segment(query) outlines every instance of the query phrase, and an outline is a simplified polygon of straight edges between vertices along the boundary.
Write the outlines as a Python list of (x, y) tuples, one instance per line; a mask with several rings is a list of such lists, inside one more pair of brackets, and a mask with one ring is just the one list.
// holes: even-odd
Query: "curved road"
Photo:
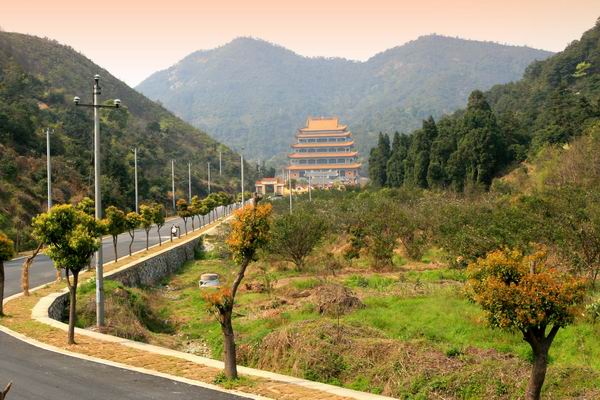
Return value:
[[(7, 396), (7, 400), (19, 400), (42, 399), (46, 400), (119, 399), (135, 400), (158, 399), (164, 400), (177, 399), (219, 400), (224, 399), (245, 399), (243, 397), (136, 372), (92, 362), (44, 350), (25, 343), (0, 331), (0, 387), (4, 387), (8, 381), (13, 381), (13, 387)], [(46, 255), (39, 255), (31, 266), (30, 277), (32, 287), (53, 281), (55, 277), (55, 270), (51, 261)], [(20, 270), (24, 259), (17, 259), (5, 263), (6, 279), (5, 296), (9, 296), (20, 292)], [(185, 232), (182, 219), (177, 218), (168, 221), (161, 230), (162, 241), (169, 240), (169, 234), (172, 224), (180, 225), (182, 234)], [(104, 258), (107, 263), (115, 258), (111, 237), (103, 239)], [(132, 250), (137, 251), (145, 248), (145, 232), (141, 229), (135, 233), (135, 239)], [(130, 236), (126, 233), (119, 237), (118, 246), (119, 257), (127, 254)], [(158, 243), (159, 239), (154, 226), (149, 237), (151, 245)], [(219, 207), (218, 216), (224, 215), (224, 210)], [(188, 219), (188, 229), (191, 229), (191, 223)]]

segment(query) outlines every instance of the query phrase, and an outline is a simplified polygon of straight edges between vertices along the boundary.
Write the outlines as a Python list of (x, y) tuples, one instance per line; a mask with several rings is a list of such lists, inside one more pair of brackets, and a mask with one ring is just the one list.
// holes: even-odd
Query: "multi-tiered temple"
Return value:
[(328, 185), (335, 181), (340, 181), (347, 184), (357, 184), (361, 165), (358, 161), (358, 153), (355, 149), (352, 134), (345, 125), (340, 125), (338, 118), (317, 118), (309, 117), (305, 127), (298, 130), (296, 134), (296, 143), (291, 145), (292, 151), (288, 154), (289, 162), (288, 171), (292, 179), (311, 178), (313, 185)]

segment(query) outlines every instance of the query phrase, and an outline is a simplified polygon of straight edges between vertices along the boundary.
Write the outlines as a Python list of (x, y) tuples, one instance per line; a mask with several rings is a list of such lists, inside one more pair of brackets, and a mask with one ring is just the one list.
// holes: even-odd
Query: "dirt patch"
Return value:
[(364, 304), (359, 299), (350, 289), (344, 286), (336, 284), (327, 284), (316, 288), (315, 287), (314, 301), (317, 311), (321, 314), (332, 316), (343, 315), (357, 309), (363, 308)]

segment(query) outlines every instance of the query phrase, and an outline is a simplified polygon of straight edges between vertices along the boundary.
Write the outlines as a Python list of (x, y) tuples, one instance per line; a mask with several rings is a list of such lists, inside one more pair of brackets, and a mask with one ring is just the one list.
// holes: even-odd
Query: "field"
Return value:
[[(416, 399), (436, 398), (477, 399), (522, 397), (529, 373), (530, 349), (519, 335), (492, 329), (487, 326), (484, 314), (461, 294), (465, 276), (463, 271), (445, 268), (435, 260), (435, 253), (429, 253), (421, 263), (408, 263), (398, 256), (394, 270), (377, 273), (370, 271), (360, 262), (346, 266), (335, 275), (324, 275), (317, 266), (323, 259), (313, 255), (306, 272), (296, 271), (279, 262), (262, 261), (251, 266), (236, 307), (234, 321), (238, 346), (238, 359), (241, 364), (399, 398)], [(222, 338), (219, 325), (206, 308), (205, 291), (198, 288), (199, 274), (216, 271), (227, 282), (236, 270), (224, 253), (218, 238), (213, 237), (210, 251), (199, 260), (185, 264), (178, 274), (166, 280), (157, 288), (135, 289), (124, 288), (114, 282), (107, 285), (108, 323), (113, 334), (214, 358), (221, 358)], [(600, 393), (600, 324), (592, 324), (582, 316), (576, 325), (560, 330), (552, 349), (548, 375), (544, 389), (544, 398), (596, 398)], [(93, 293), (83, 284), (80, 326), (93, 325)]]

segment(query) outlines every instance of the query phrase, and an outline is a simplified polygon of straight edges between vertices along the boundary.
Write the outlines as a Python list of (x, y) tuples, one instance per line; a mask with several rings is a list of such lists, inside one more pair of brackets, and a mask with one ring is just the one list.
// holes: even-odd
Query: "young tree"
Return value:
[[(87, 264), (91, 256), (99, 247), (100, 243), (99, 238), (102, 234), (102, 227), (93, 217), (70, 205), (59, 205), (54, 207), (47, 213), (40, 214), (33, 219), (34, 235), (39, 241), (47, 245), (47, 254), (53, 261), (56, 268), (65, 270), (70, 302), (69, 317), (68, 344), (74, 344), (74, 332), (76, 320), (76, 296), (79, 273)], [(69, 279), (71, 273), (74, 280)]]
[(268, 242), (269, 234), (269, 218), (271, 214), (271, 205), (267, 204), (261, 205), (248, 206), (236, 211), (231, 226), (231, 233), (226, 240), (235, 261), (239, 266), (237, 275), (231, 287), (225, 287), (207, 296), (207, 301), (210, 307), (210, 311), (215, 315), (220, 324), (224, 338), (224, 347), (223, 351), (225, 367), (225, 375), (231, 379), (237, 379), (236, 352), (235, 340), (232, 322), (232, 315), (236, 294), (249, 264), (256, 259), (256, 251)]
[(40, 243), (38, 245), (31, 255), (27, 256), (24, 261), (22, 266), (21, 283), (24, 296), (29, 296), (29, 288), (30, 284), (29, 279), (29, 271), (32, 264), (35, 258), (41, 250), (44, 244)]
[(76, 206), (77, 209), (87, 214), (87, 215), (94, 216), (95, 214), (95, 201), (88, 197), (84, 197)]
[(4, 261), (8, 261), (13, 257), (15, 253), (13, 241), (8, 238), (4, 233), (0, 232), (0, 316), (3, 316), (3, 308), (4, 290), (5, 278), (4, 265)]
[(152, 205), (140, 205), (140, 223), (144, 230), (146, 234), (146, 251), (149, 247), (149, 233), (152, 227), (154, 218), (154, 213)]
[(469, 277), (467, 288), (470, 297), (486, 311), (489, 323), (494, 327), (503, 329), (520, 331), (524, 339), (531, 347), (534, 357), (534, 361), (526, 395), (527, 400), (539, 400), (546, 373), (549, 349), (559, 329), (573, 323), (579, 306), (585, 298), (585, 282), (552, 268), (547, 261), (545, 250), (540, 250), (529, 256), (524, 256), (521, 252), (514, 250), (497, 251), (490, 253), (485, 257), (469, 265), (468, 271)]
[(199, 198), (198, 196), (193, 196), (189, 206), (191, 216), (192, 224), (192, 230), (195, 230), (194, 221), (197, 216), (201, 215), (203, 210), (202, 206), (202, 202)]
[(162, 241), (161, 237), (160, 230), (165, 223), (165, 212), (164, 207), (160, 204), (157, 203), (153, 205), (152, 210), (152, 220), (154, 224), (156, 224), (158, 236), (159, 236), (159, 245), (162, 245)]
[(292, 214), (285, 214), (275, 219), (271, 231), (270, 251), (287, 261), (292, 262), (299, 272), (303, 269), (305, 259), (322, 239), (327, 229), (325, 220), (320, 216), (315, 214), (314, 211), (301, 207)]
[[(125, 228), (128, 232), (131, 239), (129, 245), (129, 256), (133, 255), (132, 254), (132, 246), (134, 241), (136, 228), (139, 228), (142, 223), (142, 218), (139, 214), (134, 211), (132, 211), (126, 214), (125, 221)], [(147, 245), (148, 248), (148, 242)]]
[(178, 216), (182, 218), (184, 222), (184, 225), (186, 236), (188, 232), (187, 227), (187, 220), (191, 215), (191, 211), (189, 206), (186, 200), (184, 199), (179, 199), (176, 204), (177, 208), (177, 212)]
[(114, 251), (115, 257), (115, 263), (118, 259), (118, 249), (117, 251), (118, 235), (126, 231), (126, 214), (121, 210), (114, 206), (109, 206), (105, 211), (105, 219), (102, 221), (105, 225), (107, 231), (112, 237)]

